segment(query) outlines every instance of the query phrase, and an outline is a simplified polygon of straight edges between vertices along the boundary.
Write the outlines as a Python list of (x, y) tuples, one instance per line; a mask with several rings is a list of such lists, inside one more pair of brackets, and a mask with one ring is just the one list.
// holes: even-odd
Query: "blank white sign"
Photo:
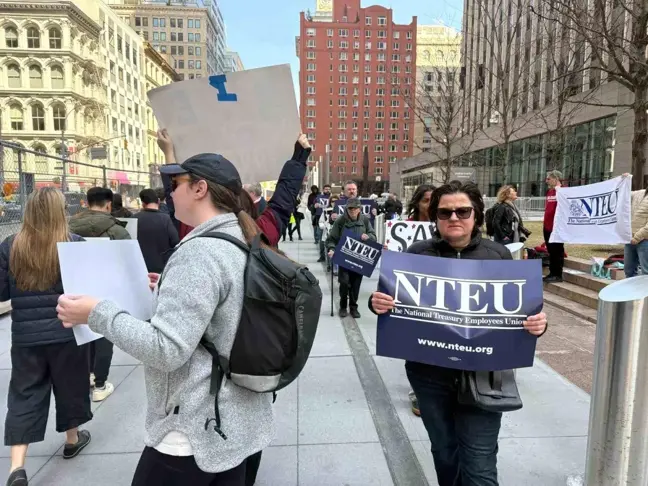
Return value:
[[(138, 319), (147, 320), (151, 318), (153, 297), (149, 287), (148, 272), (137, 240), (95, 241), (81, 242), (65, 242), (57, 244), (60, 263), (62, 281), (64, 290), (67, 295), (87, 295), (103, 300), (110, 300)], [(87, 325), (73, 327), (78, 346), (103, 337), (91, 331)]]

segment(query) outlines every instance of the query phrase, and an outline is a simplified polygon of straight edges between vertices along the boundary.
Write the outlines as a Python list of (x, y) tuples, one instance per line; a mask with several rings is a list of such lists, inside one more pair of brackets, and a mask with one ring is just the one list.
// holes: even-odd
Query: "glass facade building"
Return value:
[[(610, 178), (614, 171), (614, 153), (616, 129), (616, 115), (587, 122), (565, 130), (560, 138), (555, 135), (544, 134), (511, 142), (509, 164), (505, 164), (506, 152), (504, 145), (495, 146), (469, 153), (462, 157), (459, 166), (474, 168), (476, 181), (486, 196), (495, 196), (499, 188), (505, 183), (517, 186), (519, 197), (543, 197), (547, 189), (545, 182), (546, 173), (550, 170), (555, 169), (562, 171), (564, 184), (570, 186), (584, 185), (602, 181)], [(433, 180), (434, 167), (410, 170), (402, 175), (403, 196), (407, 197), (420, 183), (438, 183)]]

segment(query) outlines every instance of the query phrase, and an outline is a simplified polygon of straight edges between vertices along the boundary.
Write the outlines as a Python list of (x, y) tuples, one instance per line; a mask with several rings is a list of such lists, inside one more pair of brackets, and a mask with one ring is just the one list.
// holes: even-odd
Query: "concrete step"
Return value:
[(595, 277), (587, 273), (580, 273), (580, 271), (568, 268), (563, 269), (563, 279), (567, 282), (598, 292), (614, 281)]
[(544, 284), (544, 289), (547, 291), (572, 301), (583, 305), (592, 309), (598, 309), (598, 292), (569, 282), (563, 282), (561, 283), (554, 283)]
[[(584, 272), (590, 274), (592, 265), (590, 260), (579, 258), (574, 257), (570, 257), (565, 259), (565, 267), (570, 268)], [(621, 269), (611, 269), (611, 274), (612, 280), (620, 280), (625, 278), (624, 271)]]
[(591, 323), (596, 324), (597, 322), (597, 310), (591, 308), (573, 301), (554, 293), (548, 291), (544, 293), (544, 299), (545, 303), (557, 308), (567, 313), (583, 319)]

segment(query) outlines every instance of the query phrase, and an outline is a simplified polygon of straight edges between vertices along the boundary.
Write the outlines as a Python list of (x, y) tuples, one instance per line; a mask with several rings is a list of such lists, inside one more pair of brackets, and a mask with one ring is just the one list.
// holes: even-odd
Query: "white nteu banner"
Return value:
[(610, 180), (585, 186), (557, 188), (557, 206), (552, 234), (551, 232), (550, 243), (607, 244), (611, 245), (629, 243), (632, 237), (631, 226), (631, 177), (618, 177)]

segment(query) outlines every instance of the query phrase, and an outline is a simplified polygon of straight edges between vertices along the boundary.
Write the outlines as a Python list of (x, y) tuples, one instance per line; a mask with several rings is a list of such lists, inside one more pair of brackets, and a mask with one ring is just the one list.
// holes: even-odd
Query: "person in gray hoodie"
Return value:
[(99, 301), (93, 297), (61, 296), (57, 310), (59, 317), (66, 327), (87, 322), (90, 328), (102, 334), (145, 365), (148, 404), (145, 446), (131, 485), (243, 486), (245, 479), (246, 459), (269, 445), (274, 436), (274, 422), (270, 394), (259, 394), (240, 387), (225, 378), (220, 389), (218, 401), (221, 423), (219, 431), (214, 428), (214, 396), (210, 394), (212, 357), (199, 343), (204, 335), (224, 356), (229, 357), (242, 312), (244, 291), (244, 277), (247, 255), (233, 244), (223, 240), (200, 236), (211, 231), (227, 233), (250, 243), (258, 230), (252, 218), (241, 210), (240, 197), (242, 187), (238, 171), (228, 160), (218, 154), (199, 154), (178, 165), (168, 165), (162, 168), (172, 177), (172, 195), (177, 219), (194, 228), (170, 258), (155, 289), (154, 315), (150, 322), (136, 319), (110, 301)]

